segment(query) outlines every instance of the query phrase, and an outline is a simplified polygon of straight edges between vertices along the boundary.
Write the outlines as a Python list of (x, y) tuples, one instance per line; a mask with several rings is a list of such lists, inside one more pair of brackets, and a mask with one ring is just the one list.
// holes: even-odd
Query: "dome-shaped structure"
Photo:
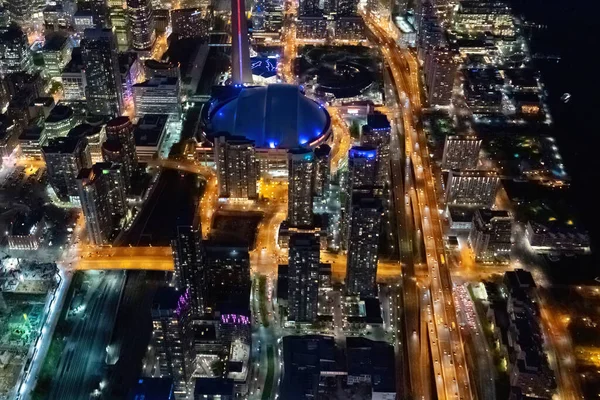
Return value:
[(314, 147), (319, 145), (327, 139), (330, 131), (330, 119), (326, 110), (316, 102), (308, 98), (300, 91), (298, 86), (286, 84), (274, 84), (266, 86), (245, 88), (240, 91), (239, 95), (214, 107), (208, 118), (211, 132), (227, 132), (231, 134), (243, 136), (254, 141), (258, 148), (275, 148)]

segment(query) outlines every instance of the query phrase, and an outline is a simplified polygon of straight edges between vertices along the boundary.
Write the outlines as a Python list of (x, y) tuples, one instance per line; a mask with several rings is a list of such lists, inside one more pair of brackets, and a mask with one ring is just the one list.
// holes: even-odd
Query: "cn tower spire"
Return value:
[(232, 19), (231, 23), (232, 29), (232, 80), (234, 84), (252, 84), (252, 76), (249, 51), (249, 42), (247, 24), (245, 12), (245, 0), (232, 0)]

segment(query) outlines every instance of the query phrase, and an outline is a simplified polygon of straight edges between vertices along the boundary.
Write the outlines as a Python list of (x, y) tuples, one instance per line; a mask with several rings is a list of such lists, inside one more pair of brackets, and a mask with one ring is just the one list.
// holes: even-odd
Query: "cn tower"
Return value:
[(252, 76), (249, 51), (249, 44), (247, 24), (245, 13), (245, 0), (232, 0), (232, 15), (231, 19), (232, 33), (232, 78), (233, 84), (252, 84)]

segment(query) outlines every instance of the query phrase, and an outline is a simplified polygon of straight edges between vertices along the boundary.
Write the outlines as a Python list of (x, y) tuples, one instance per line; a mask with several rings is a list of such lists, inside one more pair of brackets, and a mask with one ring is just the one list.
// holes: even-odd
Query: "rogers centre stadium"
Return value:
[(272, 84), (265, 86), (235, 87), (237, 86), (217, 87), (211, 99), (204, 107), (202, 114), (203, 127), (206, 138), (210, 141), (212, 135), (218, 132), (227, 132), (233, 135), (242, 136), (254, 141), (258, 153), (262, 149), (285, 150), (300, 147), (314, 148), (326, 142), (331, 134), (331, 123), (329, 114), (324, 107), (304, 95), (299, 86), (287, 84)]

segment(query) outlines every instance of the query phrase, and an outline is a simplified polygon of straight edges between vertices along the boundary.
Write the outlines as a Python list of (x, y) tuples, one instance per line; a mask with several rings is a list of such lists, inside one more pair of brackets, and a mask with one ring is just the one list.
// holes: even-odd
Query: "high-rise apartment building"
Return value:
[(173, 378), (175, 398), (187, 398), (188, 394), (193, 388), (187, 386), (192, 385), (191, 381), (195, 359), (195, 353), (193, 337), (191, 298), (189, 291), (179, 291), (171, 287), (166, 287), (158, 290), (154, 297), (151, 311), (152, 321), (152, 331), (151, 344), (154, 349), (158, 363), (158, 374), (162, 377), (168, 377)]
[(220, 134), (213, 139), (215, 144), (214, 149), (219, 188), (219, 197), (223, 197), (241, 199), (253, 199), (257, 197), (257, 168), (254, 142), (243, 137), (226, 134)]
[(46, 164), (48, 179), (51, 186), (59, 199), (63, 201), (68, 201), (75, 200), (79, 195), (77, 180), (80, 170), (91, 166), (91, 158), (86, 138), (66, 137), (62, 137), (56, 139), (50, 140), (48, 144), (42, 147), (42, 153)]
[(77, 178), (80, 202), (86, 221), (86, 227), (90, 242), (96, 245), (110, 244), (115, 229), (119, 228), (121, 219), (125, 216), (126, 208), (125, 188), (121, 166), (117, 164), (107, 163), (96, 163), (90, 168), (83, 168)]
[(443, 170), (460, 169), (472, 169), (477, 167), (482, 140), (476, 135), (446, 135), (441, 166)]
[[(128, 117), (122, 116), (110, 120), (106, 125), (106, 134), (107, 142), (111, 141), (115, 141), (120, 144), (121, 150), (119, 161), (122, 165), (124, 170), (124, 176), (127, 188), (131, 188), (131, 180), (134, 173), (137, 168), (137, 156), (134, 133), (134, 126)], [(115, 159), (104, 158), (107, 161), (111, 161), (115, 162)]]
[(313, 188), (313, 195), (316, 197), (323, 197), (326, 193), (329, 187), (330, 180), (331, 160), (331, 146), (324, 144), (314, 149), (315, 161)]
[(377, 148), (370, 146), (354, 146), (349, 150), (348, 161), (348, 193), (352, 193), (353, 190), (363, 187), (371, 187), (375, 185), (377, 180)]
[(127, 0), (127, 8), (129, 23), (129, 27), (131, 34), (131, 45), (134, 50), (147, 50), (151, 48), (155, 40), (155, 28), (151, 0)]
[(204, 264), (205, 260), (204, 249), (202, 242), (201, 229), (190, 226), (179, 226), (177, 229), (177, 236), (172, 242), (172, 246), (175, 271), (174, 279), (176, 288), (181, 292), (189, 291), (189, 299), (193, 312), (198, 315), (204, 315), (204, 294), (202, 289), (204, 282)]
[(114, 35), (110, 29), (86, 29), (84, 36), (81, 42), (82, 54), (82, 60), (85, 68), (86, 86), (86, 96), (89, 114), (112, 116), (120, 115), (122, 107), (122, 93), (120, 80), (117, 47), (116, 41)]
[(312, 194), (315, 164), (315, 157), (313, 151), (309, 149), (293, 149), (288, 152), (288, 211), (287, 220), (289, 225), (293, 227), (309, 227), (313, 225), (313, 198)]
[(180, 92), (179, 78), (160, 77), (151, 79), (143, 82), (132, 85), (136, 117), (140, 118), (148, 114), (166, 114), (174, 117), (179, 118), (181, 113)]
[(497, 171), (493, 170), (481, 170), (468, 169), (464, 170), (451, 170), (448, 177), (445, 199), (447, 204), (466, 205), (490, 207), (494, 204), (497, 191), (500, 185), (500, 178)]
[(368, 297), (377, 296), (376, 281), (378, 258), (379, 236), (383, 211), (381, 200), (370, 194), (360, 192), (353, 194), (349, 212), (348, 231), (348, 244), (346, 286), (348, 293)]
[(291, 235), (289, 243), (288, 274), (288, 320), (299, 322), (314, 322), (317, 316), (318, 306), (319, 273), (320, 259), (320, 247), (319, 240), (314, 234), (302, 233)]
[(386, 115), (379, 113), (375, 113), (367, 115), (367, 124), (362, 127), (361, 142), (361, 146), (368, 146), (376, 148), (377, 152), (376, 160), (377, 168), (376, 185), (383, 186), (389, 182), (390, 176), (390, 151), (391, 125)]
[(468, 239), (470, 245), (478, 262), (508, 262), (511, 245), (512, 218), (509, 212), (504, 210), (493, 210), (487, 209), (478, 209), (474, 214), (472, 227)]
[(435, 46), (425, 50), (425, 66), (424, 71), (426, 87), (427, 87), (429, 104), (433, 106), (450, 106), (452, 101), (452, 97), (454, 85), (458, 68), (460, 64), (460, 60), (453, 50), (446, 46)]

